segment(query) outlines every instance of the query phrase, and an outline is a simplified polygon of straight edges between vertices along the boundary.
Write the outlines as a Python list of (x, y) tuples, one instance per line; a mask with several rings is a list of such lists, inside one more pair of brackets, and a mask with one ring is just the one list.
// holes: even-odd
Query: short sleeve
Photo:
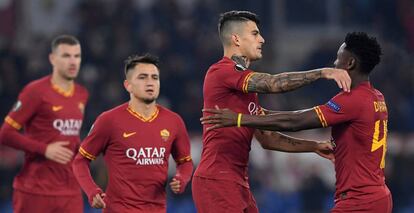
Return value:
[(175, 141), (174, 141), (171, 153), (173, 157), (177, 164), (179, 164), (190, 161), (192, 160), (190, 151), (190, 142), (188, 133), (183, 120), (179, 117), (178, 117), (176, 123), (177, 121), (177, 135)]
[(220, 72), (218, 80), (222, 81), (224, 85), (228, 88), (233, 89), (247, 93), (247, 90), (248, 82), (251, 77), (254, 73), (253, 71), (247, 69), (245, 70), (237, 69), (236, 66), (238, 65), (230, 66), (230, 65), (223, 68), (226, 69), (222, 71), (218, 71)]
[(20, 130), (36, 113), (40, 105), (41, 105), (42, 99), (39, 93), (33, 88), (26, 86), (21, 92), (18, 97), (18, 99), (13, 107), (5, 119), (5, 123), (7, 123), (11, 126), (18, 130)]
[(95, 160), (98, 155), (102, 152), (103, 152), (108, 143), (110, 139), (110, 129), (107, 128), (111, 126), (108, 122), (107, 123), (105, 116), (100, 115), (92, 126), (87, 136), (83, 141), (79, 149), (79, 153), (84, 157), (90, 160)]
[(314, 109), (316, 112), (323, 127), (332, 126), (353, 120), (357, 117), (360, 106), (360, 101), (356, 101), (351, 94), (342, 92), (327, 102), (326, 104), (314, 107)]

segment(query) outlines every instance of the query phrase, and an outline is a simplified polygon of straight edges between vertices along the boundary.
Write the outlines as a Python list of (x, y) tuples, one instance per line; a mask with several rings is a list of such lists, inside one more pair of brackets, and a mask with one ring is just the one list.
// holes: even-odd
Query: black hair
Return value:
[(369, 74), (373, 69), (381, 60), (380, 56), (382, 55), (382, 51), (380, 46), (375, 37), (369, 37), (366, 33), (362, 32), (353, 32), (347, 34), (345, 40), (346, 45), (345, 49), (355, 55), (360, 63), (361, 71)]
[(260, 21), (258, 15), (249, 11), (240, 11), (232, 10), (234, 11), (230, 11), (220, 14), (220, 16), (218, 26), (218, 32), (221, 40), (224, 42), (223, 33), (229, 26), (232, 23), (243, 22), (252, 21), (256, 23), (256, 25), (260, 25)]
[(124, 69), (125, 77), (129, 71), (134, 68), (137, 64), (142, 63), (151, 64), (155, 65), (158, 69), (159, 71), (159, 58), (156, 56), (152, 55), (148, 53), (143, 54), (145, 55), (132, 55), (128, 57), (125, 61), (125, 65)]
[(53, 41), (51, 43), (51, 50), (52, 52), (55, 51), (58, 46), (62, 44), (75, 45), (76, 45), (80, 44), (79, 40), (74, 36), (70, 35), (60, 35), (53, 39)]

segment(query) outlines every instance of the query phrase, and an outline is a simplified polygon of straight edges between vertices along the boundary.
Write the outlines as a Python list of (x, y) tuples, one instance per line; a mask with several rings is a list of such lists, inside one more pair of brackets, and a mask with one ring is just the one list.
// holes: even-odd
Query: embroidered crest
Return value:
[(163, 140), (166, 141), (167, 141), (170, 135), (170, 132), (166, 129), (164, 129), (160, 131), (160, 135)]
[(84, 111), (85, 107), (84, 103), (80, 102), (78, 103), (78, 107), (82, 114), (84, 114)]

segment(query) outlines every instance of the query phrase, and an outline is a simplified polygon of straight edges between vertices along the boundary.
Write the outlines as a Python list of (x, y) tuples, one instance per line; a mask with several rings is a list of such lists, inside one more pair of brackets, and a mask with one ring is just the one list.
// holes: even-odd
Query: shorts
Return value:
[(193, 177), (192, 184), (192, 192), (195, 205), (198, 213), (259, 213), (257, 205), (252, 193), (251, 193), (250, 189), (235, 182), (226, 180), (218, 180), (205, 178), (195, 176), (197, 177)]
[(28, 193), (18, 190), (13, 190), (13, 213), (50, 213), (54, 212), (65, 213), (83, 213), (83, 201), (81, 193), (78, 195), (63, 196), (59, 196), (41, 195)]
[(362, 204), (358, 204), (354, 202), (356, 201), (351, 201), (345, 200), (337, 202), (334, 207), (331, 211), (331, 213), (355, 212), (374, 213), (391, 213), (393, 205), (391, 192), (388, 195), (380, 199), (375, 201)]

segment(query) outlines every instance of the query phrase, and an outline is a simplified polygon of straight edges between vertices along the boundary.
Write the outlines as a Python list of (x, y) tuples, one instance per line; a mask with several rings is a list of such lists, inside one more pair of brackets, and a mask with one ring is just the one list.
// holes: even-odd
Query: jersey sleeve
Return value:
[(227, 70), (219, 71), (219, 76), (218, 80), (222, 81), (224, 85), (228, 88), (237, 90), (241, 91), (245, 93), (248, 93), (247, 89), (249, 80), (254, 73), (253, 71), (247, 69), (245, 70), (240, 70), (236, 68), (236, 65), (232, 66), (227, 66), (222, 69), (226, 69)]
[(102, 152), (103, 152), (107, 145), (110, 139), (110, 131), (109, 127), (111, 126), (107, 118), (106, 117), (101, 115), (98, 118), (92, 126), (87, 136), (83, 141), (79, 149), (79, 153), (84, 157), (90, 160), (95, 160), (98, 155)]
[(352, 94), (342, 92), (330, 100), (325, 104), (314, 107), (314, 108), (323, 127), (333, 126), (334, 125), (350, 121), (356, 118), (359, 112), (360, 106), (360, 101), (354, 99)]
[(5, 119), (5, 123), (9, 124), (9, 125), (18, 130), (20, 130), (36, 113), (40, 105), (41, 105), (42, 99), (39, 93), (35, 88), (31, 88), (30, 86), (26, 86), (21, 92), (18, 97), (17, 101)]
[(177, 131), (177, 135), (172, 148), (171, 153), (173, 157), (177, 164), (181, 164), (187, 162), (192, 161), (191, 155), (190, 152), (190, 143), (189, 136), (187, 131), (183, 120), (179, 117), (177, 119), (177, 126), (178, 130)]
[(174, 178), (180, 181), (180, 188), (178, 193), (183, 193), (192, 175), (193, 167), (192, 160), (190, 152), (190, 142), (188, 134), (184, 123), (182, 119), (178, 116), (178, 123), (177, 121), (178, 130), (176, 140), (174, 141), (171, 153), (177, 164), (176, 171)]

